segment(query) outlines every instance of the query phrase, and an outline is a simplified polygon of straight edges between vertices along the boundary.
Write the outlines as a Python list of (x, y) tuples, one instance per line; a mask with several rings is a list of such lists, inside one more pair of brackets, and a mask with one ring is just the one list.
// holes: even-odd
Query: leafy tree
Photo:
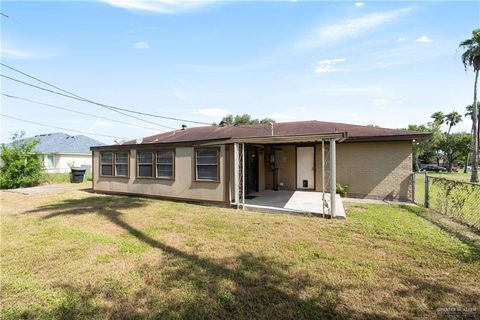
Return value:
[(439, 157), (438, 146), (439, 142), (443, 135), (440, 130), (439, 127), (433, 124), (425, 125), (418, 125), (412, 124), (408, 126), (407, 130), (411, 131), (424, 132), (431, 132), (432, 136), (426, 140), (418, 141), (414, 142), (412, 150), (413, 156), (413, 167), (415, 171), (420, 171), (420, 164), (424, 163), (425, 164), (437, 162)]
[[(472, 37), (461, 42), (459, 46), (464, 50), (462, 57), (462, 62), (466, 70), (469, 67), (473, 67), (475, 73), (473, 103), (473, 107), (477, 105), (477, 91), (478, 77), (480, 69), (480, 29), (476, 29), (472, 31)], [(472, 167), (471, 182), (479, 182), (478, 174), (479, 156), (479, 146), (480, 140), (478, 116), (478, 108), (472, 108), (473, 110), (472, 116), (473, 124), (472, 128), (473, 162)]]
[(449, 126), (447, 134), (450, 134), (451, 128), (456, 125), (463, 120), (461, 115), (457, 112), (455, 111), (453, 111), (451, 112), (445, 116), (445, 121), (448, 126)]
[(440, 141), (438, 146), (442, 152), (445, 160), (447, 164), (447, 168), (450, 172), (453, 165), (458, 163), (459, 159), (464, 161), (465, 151), (470, 149), (471, 145), (471, 134), (463, 132), (460, 133), (456, 133), (445, 135), (443, 137)]
[(232, 115), (228, 115), (224, 117), (220, 123), (222, 124), (229, 125), (243, 125), (260, 124), (264, 124), (275, 123), (275, 120), (271, 119), (272, 118), (256, 119), (252, 119), (251, 115), (247, 114), (244, 114), (240, 115), (236, 115), (235, 117)]
[(434, 121), (432, 122), (438, 127), (439, 127), (445, 123), (445, 114), (441, 111), (437, 111), (431, 115), (431, 117)]
[(0, 189), (7, 189), (32, 186), (38, 184), (42, 174), (43, 164), (40, 155), (34, 151), (35, 146), (40, 142), (36, 139), (24, 139), (25, 132), (15, 133), (12, 137), (12, 144), (9, 146), (2, 144), (0, 157), (2, 162), (2, 166), (0, 169)]

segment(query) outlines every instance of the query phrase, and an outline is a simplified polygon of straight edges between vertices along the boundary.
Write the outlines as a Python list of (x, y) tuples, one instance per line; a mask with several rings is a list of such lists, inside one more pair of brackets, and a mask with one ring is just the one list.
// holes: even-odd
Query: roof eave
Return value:
[(345, 141), (348, 137), (347, 132), (335, 132), (331, 133), (314, 134), (304, 135), (295, 135), (273, 136), (245, 137), (229, 139), (233, 143), (260, 143), (275, 144), (286, 143), (319, 142), (327, 140), (335, 140), (339, 142)]
[(406, 141), (421, 140), (425, 140), (431, 137), (432, 133), (422, 133), (415, 134), (393, 135), (389, 135), (367, 136), (355, 136), (347, 138), (346, 142), (369, 142), (392, 141)]

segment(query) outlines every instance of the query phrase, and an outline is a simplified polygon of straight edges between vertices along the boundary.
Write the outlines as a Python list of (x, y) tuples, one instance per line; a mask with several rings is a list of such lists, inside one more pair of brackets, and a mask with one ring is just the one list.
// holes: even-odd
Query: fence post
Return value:
[(416, 194), (416, 174), (417, 173), (413, 172), (412, 177), (412, 202), (415, 203), (416, 203), (415, 192)]
[(429, 177), (427, 173), (425, 171), (425, 195), (424, 206), (425, 208), (429, 208)]

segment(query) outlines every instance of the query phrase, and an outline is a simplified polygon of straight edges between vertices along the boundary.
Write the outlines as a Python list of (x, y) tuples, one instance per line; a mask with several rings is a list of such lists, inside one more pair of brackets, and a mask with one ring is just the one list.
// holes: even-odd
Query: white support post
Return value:
[(326, 141), (322, 140), (322, 181), (322, 214), (325, 214), (325, 173), (325, 142)]
[(335, 217), (336, 213), (336, 143), (335, 139), (331, 139), (330, 142), (330, 198), (331, 206), (330, 204), (331, 210), (330, 210), (332, 218), (333, 217)]
[(245, 145), (246, 144), (242, 143), (242, 209), (245, 209)]
[(234, 143), (234, 195), (235, 203), (238, 210), (240, 205), (239, 192), (239, 182), (240, 184), (239, 177), (239, 145), (238, 143)]

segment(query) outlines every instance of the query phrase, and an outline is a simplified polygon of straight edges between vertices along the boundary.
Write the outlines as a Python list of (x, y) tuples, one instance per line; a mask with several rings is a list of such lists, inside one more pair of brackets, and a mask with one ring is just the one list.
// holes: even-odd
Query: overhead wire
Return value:
[[(80, 96), (50, 83), (33, 76), (20, 70), (10, 66), (0, 61), (0, 65), (30, 78), (52, 87), (60, 91), (69, 94), (64, 96), (71, 98), (75, 98), (78, 100), (94, 104), (100, 106), (113, 109), (146, 116), (159, 118), (167, 120), (192, 123), (198, 124), (211, 125), (211, 123), (181, 118), (165, 116), (143, 112), (126, 108), (118, 107), (94, 101)], [(11, 80), (21, 82), (17, 79), (13, 79), (13, 78), (1, 75)], [(41, 87), (36, 86), (35, 87), (42, 90), (46, 89)], [(35, 86), (33, 85), (25, 82), (21, 83), (29, 85)], [(52, 90), (52, 93), (60, 94)]]
[[(17, 96), (3, 93), (0, 95), (10, 98), (29, 102), (44, 106), (61, 110), (69, 111), (70, 112), (79, 114), (90, 117), (118, 123), (127, 125), (129, 126), (142, 128), (150, 130), (158, 130), (160, 129), (149, 127), (143, 126), (138, 124), (134, 124), (118, 120), (105, 117), (92, 114), (63, 107), (31, 99)], [(162, 131), (165, 132), (167, 131)]]
[(133, 140), (132, 138), (128, 138), (109, 135), (91, 132), (86, 131), (82, 131), (74, 129), (69, 129), (41, 123), (23, 119), (18, 118), (4, 114), (0, 114), (0, 116), (10, 119), (19, 121), (36, 125), (48, 127), (61, 130), (63, 131), (67, 131), (79, 133), (84, 134), (93, 135), (111, 138), (116, 139), (129, 140)]

